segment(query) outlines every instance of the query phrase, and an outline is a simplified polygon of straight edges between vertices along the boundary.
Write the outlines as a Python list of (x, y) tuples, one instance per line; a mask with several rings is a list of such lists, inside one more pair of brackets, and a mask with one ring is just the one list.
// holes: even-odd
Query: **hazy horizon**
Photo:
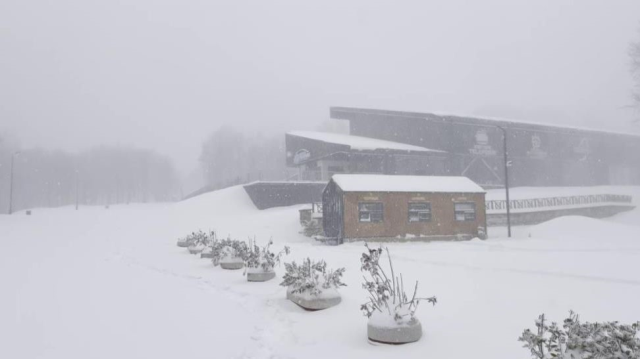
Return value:
[(197, 167), (202, 143), (210, 133), (225, 124), (249, 133), (277, 133), (295, 129), (313, 129), (329, 117), (329, 105), (501, 117), (595, 128), (640, 132), (630, 108), (632, 84), (627, 51), (630, 42), (639, 39), (640, 1), (601, 2), (597, 1), (552, 2), (496, 1), (469, 4), (448, 1), (439, 3), (354, 1), (347, 4), (335, 1), (312, 4), (287, 1), (222, 4), (206, 2), (139, 1), (135, 3), (64, 1), (34, 3), (7, 0), (0, 5), (0, 68), (2, 105), (0, 109), (0, 131), (13, 135), (23, 147), (58, 148), (74, 152), (101, 144), (145, 147), (171, 157), (183, 177)]

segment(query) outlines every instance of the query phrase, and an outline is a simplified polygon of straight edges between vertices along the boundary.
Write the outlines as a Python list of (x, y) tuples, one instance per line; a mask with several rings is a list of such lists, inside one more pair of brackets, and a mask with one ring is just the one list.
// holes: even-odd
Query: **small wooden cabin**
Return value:
[(466, 177), (432, 176), (371, 175), (363, 174), (335, 174), (323, 191), (323, 224), (325, 235), (343, 241), (366, 240), (399, 240), (464, 239), (486, 236), (485, 190)]

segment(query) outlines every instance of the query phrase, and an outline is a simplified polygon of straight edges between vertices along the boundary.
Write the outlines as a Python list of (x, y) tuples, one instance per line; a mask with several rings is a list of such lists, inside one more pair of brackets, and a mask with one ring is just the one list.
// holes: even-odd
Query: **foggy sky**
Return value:
[(223, 124), (270, 132), (294, 129), (312, 129), (328, 117), (329, 105), (484, 115), (583, 126), (640, 132), (639, 125), (628, 125), (634, 114), (629, 108), (632, 83), (629, 73), (628, 42), (639, 39), (640, 1), (517, 1), (513, 0), (457, 1), (274, 1), (172, 1), (160, 0), (114, 1), (66, 0), (44, 1), (2, 0), (0, 4), (0, 130), (13, 133), (24, 147), (38, 146), (76, 150), (99, 144), (131, 144), (169, 154), (183, 174), (196, 166), (203, 138)]

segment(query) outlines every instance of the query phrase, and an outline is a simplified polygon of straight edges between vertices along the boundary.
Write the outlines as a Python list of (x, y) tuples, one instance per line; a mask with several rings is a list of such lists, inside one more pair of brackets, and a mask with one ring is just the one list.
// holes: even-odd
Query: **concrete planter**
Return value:
[(341, 298), (337, 292), (335, 296), (326, 296), (318, 297), (308, 296), (304, 294), (298, 293), (291, 293), (287, 290), (288, 299), (304, 309), (310, 311), (314, 311), (326, 309), (337, 305), (341, 302)]
[(220, 261), (219, 263), (221, 267), (221, 268), (229, 270), (235, 270), (242, 269), (244, 266), (244, 262), (241, 258), (233, 257), (231, 258), (226, 258)]
[(177, 246), (180, 247), (188, 247), (189, 245), (189, 243), (185, 240), (178, 240), (177, 242)]
[(200, 258), (205, 258), (212, 259), (213, 257), (213, 253), (211, 252), (204, 252), (204, 251), (200, 253)]
[(369, 321), (367, 329), (368, 337), (371, 341), (388, 344), (404, 344), (418, 341), (422, 335), (422, 328), (418, 319), (414, 318), (406, 325), (399, 325), (394, 327), (386, 326), (377, 326)]
[(247, 272), (247, 280), (250, 282), (263, 282), (268, 281), (274, 278), (275, 278), (275, 273), (274, 271), (262, 272), (264, 271), (260, 272)]
[(189, 244), (188, 249), (190, 254), (198, 254), (202, 252), (204, 248), (204, 246), (200, 245), (192, 245), (194, 244), (190, 245)]

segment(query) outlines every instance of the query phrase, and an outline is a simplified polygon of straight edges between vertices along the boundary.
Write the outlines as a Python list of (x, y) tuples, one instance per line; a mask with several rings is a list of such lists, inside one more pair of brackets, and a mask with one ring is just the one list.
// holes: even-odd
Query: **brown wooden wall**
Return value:
[[(393, 237), (410, 235), (421, 236), (451, 236), (461, 234), (477, 236), (479, 226), (486, 228), (485, 194), (429, 193), (374, 193), (350, 192), (343, 195), (344, 201), (343, 205), (344, 219), (343, 238)], [(380, 223), (359, 222), (358, 202), (382, 202), (384, 207), (384, 221)], [(432, 219), (428, 222), (408, 222), (408, 202), (431, 202)], [(474, 202), (476, 206), (476, 221), (455, 221), (454, 212), (454, 202)]]

